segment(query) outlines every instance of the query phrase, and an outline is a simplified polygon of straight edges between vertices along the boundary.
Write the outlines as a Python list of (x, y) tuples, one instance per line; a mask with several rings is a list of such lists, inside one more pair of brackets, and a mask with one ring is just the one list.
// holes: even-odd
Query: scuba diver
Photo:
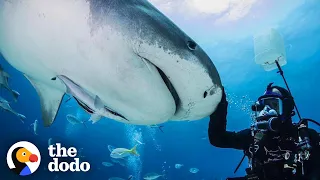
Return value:
[(227, 110), (228, 104), (225, 92), (223, 87), (223, 94), (222, 99), (217, 108), (210, 116), (208, 134), (210, 142), (213, 146), (223, 148), (232, 148), (244, 151), (244, 156), (235, 171), (235, 173), (246, 155), (249, 160), (249, 165), (246, 169), (246, 177), (239, 177), (229, 178), (227, 179), (269, 180), (320, 180), (320, 137), (317, 131), (308, 127), (308, 122), (313, 122), (320, 126), (317, 122), (311, 119), (306, 119), (300, 118), (299, 123), (293, 123), (292, 118), (295, 114), (294, 107), (296, 107), (291, 92), (286, 89), (278, 86), (274, 86), (271, 82), (263, 95), (259, 97), (255, 104), (251, 108), (255, 115), (253, 123), (250, 128), (242, 130), (238, 132), (226, 131), (227, 118)]

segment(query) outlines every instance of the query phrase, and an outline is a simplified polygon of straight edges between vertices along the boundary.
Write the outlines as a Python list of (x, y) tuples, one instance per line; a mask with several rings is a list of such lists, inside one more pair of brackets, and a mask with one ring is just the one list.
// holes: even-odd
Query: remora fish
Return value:
[(0, 108), (2, 108), (2, 109), (11, 113), (17, 116), (22, 122), (23, 123), (25, 122), (23, 121), (27, 118), (23, 115), (18, 113), (12, 109), (8, 101), (4, 99), (1, 97), (0, 98)]
[(157, 179), (162, 176), (163, 176), (165, 175), (160, 175), (156, 173), (152, 172), (153, 173), (149, 173), (145, 175), (144, 175), (143, 179), (148, 180), (153, 180)]
[(90, 120), (94, 123), (98, 121), (103, 117), (101, 116), (107, 117), (111, 117), (112, 119), (116, 119), (120, 121), (126, 121), (125, 117), (105, 107), (103, 103), (99, 97), (91, 94), (81, 87), (68, 78), (62, 75), (58, 75), (57, 77), (66, 85), (67, 89), (66, 93), (71, 94), (82, 108), (89, 113), (92, 114), (89, 120)]
[(92, 94), (99, 97), (105, 106), (129, 120), (124, 122), (139, 125), (147, 125), (160, 124), (170, 120), (198, 120), (210, 115), (216, 108), (222, 97), (222, 87), (219, 75), (211, 60), (201, 47), (155, 7), (146, 0), (79, 0), (75, 1), (55, 0), (32, 0), (24, 1), (20, 0), (12, 1), (0, 0), (0, 52), (6, 60), (15, 68), (24, 74), (34, 86), (40, 98), (44, 126), (51, 126), (57, 114), (62, 98), (67, 91), (64, 82), (50, 80), (58, 75), (64, 75)]
[(66, 118), (70, 124), (71, 123), (73, 125), (79, 124), (83, 124), (87, 129), (87, 127), (84, 121), (79, 120), (78, 118), (70, 114), (66, 115)]
[(18, 98), (21, 95), (18, 92), (10, 88), (9, 84), (8, 80), (9, 82), (10, 75), (6, 72), (4, 70), (0, 64), (0, 88), (4, 88), (8, 90), (12, 95), (15, 102), (16, 102)]

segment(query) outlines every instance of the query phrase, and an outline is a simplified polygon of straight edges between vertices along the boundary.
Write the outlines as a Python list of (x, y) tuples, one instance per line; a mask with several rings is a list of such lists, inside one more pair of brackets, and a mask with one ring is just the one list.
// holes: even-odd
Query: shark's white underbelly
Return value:
[[(41, 103), (45, 104), (43, 111), (47, 111), (47, 116), (54, 116), (48, 112), (58, 108), (51, 108), (59, 96), (66, 91), (65, 86), (59, 81), (50, 80), (57, 75), (65, 75), (80, 86), (93, 94), (98, 95), (105, 105), (126, 117), (132, 124), (158, 124), (171, 119), (180, 120), (203, 118), (214, 110), (221, 98), (221, 92), (220, 85), (214, 85), (204, 68), (200, 65), (183, 59), (174, 55), (151, 44), (145, 43), (139, 39), (131, 39), (114, 29), (112, 25), (112, 20), (108, 19), (107, 23), (93, 27), (90, 23), (90, 9), (87, 1), (44, 0), (16, 1), (0, 1), (0, 25), (0, 51), (9, 63), (28, 77), (37, 88), (38, 94), (47, 95), (41, 97)], [(142, 55), (152, 60), (155, 65), (163, 70), (173, 83), (180, 97), (180, 108), (178, 112), (174, 99), (154, 65), (147, 61), (141, 59), (138, 55)], [(45, 100), (46, 96), (50, 96), (50, 88), (55, 89), (49, 101)], [(209, 93), (208, 98), (203, 96), (205, 90)]]

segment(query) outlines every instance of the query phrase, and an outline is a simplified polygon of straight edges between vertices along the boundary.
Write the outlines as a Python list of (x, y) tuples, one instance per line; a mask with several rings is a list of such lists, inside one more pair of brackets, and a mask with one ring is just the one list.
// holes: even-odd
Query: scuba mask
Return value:
[(275, 117), (276, 116), (280, 116), (284, 118), (291, 117), (291, 113), (293, 109), (292, 96), (284, 89), (280, 87), (276, 86), (272, 86), (273, 83), (270, 83), (267, 87), (267, 88), (264, 94), (258, 98), (258, 99), (252, 107), (251, 106), (252, 111), (256, 112), (256, 117), (269, 116)]
[(259, 120), (259, 118), (262, 120), (261, 118), (266, 117), (275, 117), (283, 114), (282, 101), (280, 98), (274, 97), (266, 97), (259, 99), (252, 108), (252, 110), (256, 112), (256, 116)]
[(282, 124), (289, 118), (287, 117), (291, 117), (291, 113), (293, 108), (293, 104), (291, 102), (292, 98), (291, 97), (283, 88), (276, 86), (272, 86), (271, 82), (267, 87), (267, 89), (263, 95), (259, 97), (255, 104), (251, 107), (253, 112), (255, 113), (254, 116), (254, 125), (256, 129), (276, 131), (280, 130)]

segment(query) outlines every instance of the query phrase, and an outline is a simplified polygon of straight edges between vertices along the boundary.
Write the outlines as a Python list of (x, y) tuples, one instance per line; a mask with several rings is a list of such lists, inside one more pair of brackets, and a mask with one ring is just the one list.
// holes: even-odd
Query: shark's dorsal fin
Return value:
[(64, 95), (65, 93), (49, 86), (43, 83), (33, 79), (32, 78), (25, 75), (25, 76), (30, 82), (33, 86), (37, 92), (40, 100), (41, 107), (42, 113), (42, 117), (44, 126), (49, 126), (53, 123), (55, 119)]

